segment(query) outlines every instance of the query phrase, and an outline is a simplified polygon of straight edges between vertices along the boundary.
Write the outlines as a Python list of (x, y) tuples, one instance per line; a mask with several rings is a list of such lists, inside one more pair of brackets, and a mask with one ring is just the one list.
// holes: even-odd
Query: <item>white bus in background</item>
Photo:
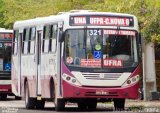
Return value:
[(114, 106), (116, 110), (123, 110), (125, 106), (125, 99), (138, 99), (139, 77), (140, 68), (139, 61), (139, 50), (138, 48), (140, 36), (137, 19), (134, 15), (118, 13), (98, 12), (80, 10), (78, 11), (73, 11), (51, 16), (31, 19), (28, 20), (18, 21), (14, 23), (14, 32), (12, 62), (12, 88), (14, 93), (18, 96), (25, 97), (25, 102), (26, 108), (44, 108), (45, 102), (46, 100), (51, 99), (55, 104), (55, 109), (58, 111), (64, 109), (67, 102), (73, 102), (78, 104), (78, 108), (91, 110), (96, 109), (97, 102), (104, 102), (110, 100), (114, 100)]
[(13, 30), (6, 29), (4, 28), (0, 28), (0, 96), (1, 100), (5, 100), (7, 97), (7, 95), (11, 95), (12, 94), (11, 85), (11, 58), (12, 46)]

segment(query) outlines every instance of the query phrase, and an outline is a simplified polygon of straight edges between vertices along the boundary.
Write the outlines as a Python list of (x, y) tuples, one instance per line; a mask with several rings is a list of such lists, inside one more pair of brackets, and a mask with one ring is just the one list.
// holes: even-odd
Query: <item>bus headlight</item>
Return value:
[(72, 79), (72, 83), (76, 83), (76, 79)]
[(135, 75), (137, 76), (134, 76), (128, 79), (122, 86), (123, 87), (137, 83), (139, 80), (139, 75)]
[(69, 77), (68, 75), (66, 78), (67, 81), (70, 81), (71, 79), (70, 75)]
[(77, 81), (79, 80), (75, 80), (77, 79), (73, 77), (65, 73), (64, 73), (62, 77), (65, 82), (66, 80), (66, 82), (74, 85), (81, 86), (79, 82)]

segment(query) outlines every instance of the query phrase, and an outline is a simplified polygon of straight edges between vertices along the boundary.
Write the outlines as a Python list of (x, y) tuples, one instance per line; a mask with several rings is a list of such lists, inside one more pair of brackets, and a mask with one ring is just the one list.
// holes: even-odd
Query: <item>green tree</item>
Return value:
[(45, 16), (58, 14), (56, 13), (61, 12), (72, 10), (75, 9), (84, 9), (100, 11), (108, 12), (112, 12), (127, 13), (132, 14), (138, 17), (141, 32), (143, 33), (145, 37), (148, 41), (159, 42), (160, 42), (160, 0), (152, 0), (154, 1), (146, 0), (96, 0), (60, 0), (62, 1), (56, 0), (0, 0), (0, 26), (8, 28), (12, 28), (14, 22), (20, 20)]
[(72, 6), (70, 1), (66, 0), (62, 0), (60, 3), (58, 0), (47, 0), (47, 3), (46, 0), (2, 0), (4, 4), (1, 11), (3, 15), (3, 17), (1, 21), (3, 21), (4, 26), (6, 26), (8, 28), (12, 28), (13, 24), (15, 21), (27, 19), (32, 18), (46, 16), (56, 14), (61, 11), (66, 11), (70, 10)]
[[(158, 0), (151, 1), (149, 0), (114, 0), (95, 0), (91, 2), (89, 2), (86, 6), (85, 4), (84, 8), (87, 8), (100, 11), (112, 12), (127, 13), (132, 14), (138, 17), (140, 28), (140, 29), (147, 41), (160, 42), (160, 7), (160, 1)], [(94, 4), (96, 5), (93, 5)]]
[(1, 28), (6, 26), (4, 26), (4, 20), (3, 22), (4, 17), (3, 12), (3, 6), (4, 4), (2, 0), (0, 0), (0, 26)]

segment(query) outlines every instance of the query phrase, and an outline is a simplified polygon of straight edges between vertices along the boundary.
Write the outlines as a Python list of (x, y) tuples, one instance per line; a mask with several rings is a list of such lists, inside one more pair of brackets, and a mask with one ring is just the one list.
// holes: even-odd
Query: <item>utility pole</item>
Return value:
[(143, 80), (144, 96), (144, 100), (147, 101), (152, 99), (151, 92), (157, 92), (156, 80), (155, 67), (155, 56), (154, 47), (154, 43), (151, 42), (147, 43), (143, 42), (142, 45), (143, 43), (142, 47), (143, 45), (142, 49), (143, 47), (142, 51), (143, 65)]
[(142, 37), (141, 41), (142, 39), (141, 43), (142, 41), (142, 62), (143, 66), (142, 64), (143, 70), (143, 89), (142, 89), (145, 102), (147, 100), (146, 97), (146, 87), (145, 80), (146, 82), (145, 72), (145, 68), (146, 70), (145, 65), (145, 53), (144, 55), (145, 51), (145, 43), (143, 37)]

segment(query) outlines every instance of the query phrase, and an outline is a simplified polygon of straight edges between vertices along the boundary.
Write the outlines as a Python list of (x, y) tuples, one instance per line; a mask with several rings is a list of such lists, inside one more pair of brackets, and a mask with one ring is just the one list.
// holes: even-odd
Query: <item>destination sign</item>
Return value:
[(135, 36), (136, 34), (136, 32), (135, 31), (123, 30), (103, 30), (104, 35), (105, 34), (114, 35), (128, 35)]
[(12, 38), (13, 36), (13, 34), (11, 33), (0, 33), (0, 38)]
[(107, 26), (127, 26), (125, 27), (129, 26), (133, 26), (134, 22), (133, 21), (133, 17), (127, 17), (113, 16), (115, 17), (111, 16), (112, 17), (108, 16), (100, 16), (102, 15), (98, 16), (93, 15), (95, 16), (86, 15), (88, 16), (71, 16), (70, 19), (70, 24), (71, 26), (86, 25), (92, 25)]

